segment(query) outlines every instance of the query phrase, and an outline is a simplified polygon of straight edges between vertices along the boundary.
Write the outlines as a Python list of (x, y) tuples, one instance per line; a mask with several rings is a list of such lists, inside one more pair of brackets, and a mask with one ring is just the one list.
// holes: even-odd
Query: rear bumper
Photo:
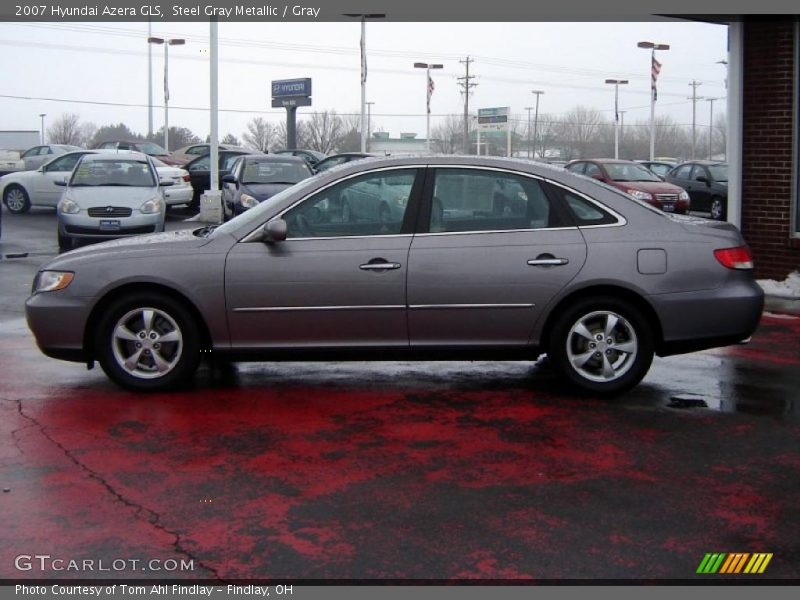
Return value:
[(682, 293), (653, 295), (648, 298), (660, 317), (663, 337), (657, 352), (661, 357), (739, 343), (749, 338), (757, 328), (764, 306), (764, 292), (748, 274), (735, 273), (725, 285), (715, 289)]

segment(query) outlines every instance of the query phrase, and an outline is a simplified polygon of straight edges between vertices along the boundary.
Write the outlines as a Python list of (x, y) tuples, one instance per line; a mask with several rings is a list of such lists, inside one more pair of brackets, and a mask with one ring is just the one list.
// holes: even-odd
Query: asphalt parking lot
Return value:
[[(53, 212), (36, 211), (20, 217), (4, 213), (0, 255), (0, 489), (0, 576), (4, 579), (167, 577), (224, 581), (257, 579), (410, 580), (690, 579), (717, 582), (750, 579), (797, 579), (800, 575), (800, 401), (800, 315), (766, 313), (751, 344), (659, 359), (639, 387), (616, 401), (573, 396), (554, 378), (546, 362), (312, 363), (254, 363), (202, 369), (192, 390), (141, 396), (115, 388), (98, 369), (48, 359), (39, 353), (25, 323), (23, 304), (38, 266), (57, 251)], [(760, 575), (696, 575), (705, 553), (773, 553), (769, 567)], [(124, 568), (103, 572), (14, 567), (19, 555), (46, 555), (64, 560), (125, 561)], [(152, 561), (192, 561), (190, 570), (159, 570)], [(182, 212), (169, 217), (168, 228), (191, 227)]]

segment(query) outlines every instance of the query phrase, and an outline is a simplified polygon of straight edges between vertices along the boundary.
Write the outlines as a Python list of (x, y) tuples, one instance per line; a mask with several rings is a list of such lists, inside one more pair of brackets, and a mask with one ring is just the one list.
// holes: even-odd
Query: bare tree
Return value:
[(463, 115), (448, 115), (441, 121), (431, 129), (431, 150), (436, 153), (453, 154), (463, 147)]
[[(344, 115), (340, 115), (343, 123), (343, 133), (340, 139), (338, 150), (340, 152), (359, 152), (361, 148), (360, 142), (361, 138), (360, 133), (361, 128), (360, 115), (357, 111), (352, 111)], [(375, 131), (380, 129), (374, 121), (370, 124), (370, 131)], [(370, 145), (371, 141), (368, 136), (367, 143), (367, 152), (370, 152)]]
[(240, 146), (241, 144), (239, 140), (236, 136), (231, 133), (228, 133), (222, 138), (221, 143), (223, 144), (227, 144), (236, 146)]
[(564, 148), (571, 157), (588, 157), (594, 155), (598, 137), (604, 118), (598, 110), (579, 105), (566, 114), (561, 120), (558, 130), (560, 138)]
[(96, 135), (98, 128), (94, 123), (88, 122), (80, 125), (80, 131), (81, 141), (80, 146), (86, 148), (90, 148), (93, 141)]
[(79, 145), (82, 141), (81, 129), (79, 121), (80, 116), (74, 113), (65, 114), (60, 116), (47, 130), (49, 142), (53, 144), (58, 144)]
[(344, 120), (334, 111), (314, 112), (309, 120), (304, 121), (306, 125), (305, 132), (305, 147), (327, 154), (336, 149), (340, 146), (342, 139), (346, 134)]
[[(296, 121), (296, 141), (295, 148), (308, 148), (308, 140), (307, 121)], [(282, 121), (276, 129), (274, 146), (283, 149), (289, 148), (288, 143), (288, 135), (286, 127), (286, 122)]]
[(260, 117), (256, 117), (247, 124), (247, 131), (242, 134), (243, 141), (247, 147), (264, 152), (268, 152), (270, 148), (275, 144), (277, 133), (275, 126)]

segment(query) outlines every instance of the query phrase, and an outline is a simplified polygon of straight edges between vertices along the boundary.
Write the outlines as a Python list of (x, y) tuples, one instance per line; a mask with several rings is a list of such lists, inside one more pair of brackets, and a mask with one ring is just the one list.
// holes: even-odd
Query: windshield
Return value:
[(629, 163), (605, 163), (603, 165), (609, 176), (614, 181), (636, 182), (638, 181), (645, 182), (657, 182), (661, 181), (656, 175), (641, 165)]
[(70, 187), (89, 186), (147, 187), (156, 186), (150, 167), (145, 160), (122, 159), (114, 160), (97, 160), (81, 161), (72, 176)]
[(296, 183), (310, 176), (311, 172), (305, 163), (290, 161), (279, 161), (271, 159), (267, 160), (250, 159), (245, 162), (242, 173), (241, 179), (241, 183), (246, 184), (285, 183)]
[(295, 185), (285, 189), (267, 199), (259, 204), (255, 207), (248, 210), (220, 226), (215, 228), (210, 237), (214, 237), (224, 234), (232, 233), (239, 229), (243, 229), (249, 233), (259, 225), (265, 222), (267, 215), (271, 214), (275, 205), (296, 194), (299, 197), (315, 186), (317, 182), (317, 177), (310, 177)]
[(164, 156), (169, 154), (165, 149), (158, 145), (154, 143), (150, 142), (142, 142), (137, 144), (139, 150), (147, 154), (152, 155)]
[(728, 170), (727, 165), (710, 165), (708, 169), (712, 177), (715, 181), (722, 182), (728, 182)]

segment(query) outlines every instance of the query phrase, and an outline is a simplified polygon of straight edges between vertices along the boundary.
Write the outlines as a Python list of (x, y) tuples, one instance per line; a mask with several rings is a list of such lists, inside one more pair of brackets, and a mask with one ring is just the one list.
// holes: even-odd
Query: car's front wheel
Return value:
[(573, 304), (559, 316), (554, 324), (550, 338), (549, 353), (553, 366), (581, 391), (598, 394), (617, 394), (627, 391), (639, 383), (649, 370), (654, 354), (654, 343), (651, 327), (638, 309), (626, 301), (612, 297), (589, 299)]
[(3, 196), (3, 200), (10, 213), (17, 214), (22, 214), (28, 212), (31, 206), (28, 194), (25, 189), (17, 185), (11, 185), (6, 188)]
[(99, 322), (95, 343), (95, 353), (105, 373), (120, 386), (135, 391), (156, 391), (176, 387), (188, 381), (196, 371), (200, 358), (200, 337), (198, 333), (198, 324), (183, 304), (171, 297), (160, 293), (140, 293), (116, 300), (104, 311)]

